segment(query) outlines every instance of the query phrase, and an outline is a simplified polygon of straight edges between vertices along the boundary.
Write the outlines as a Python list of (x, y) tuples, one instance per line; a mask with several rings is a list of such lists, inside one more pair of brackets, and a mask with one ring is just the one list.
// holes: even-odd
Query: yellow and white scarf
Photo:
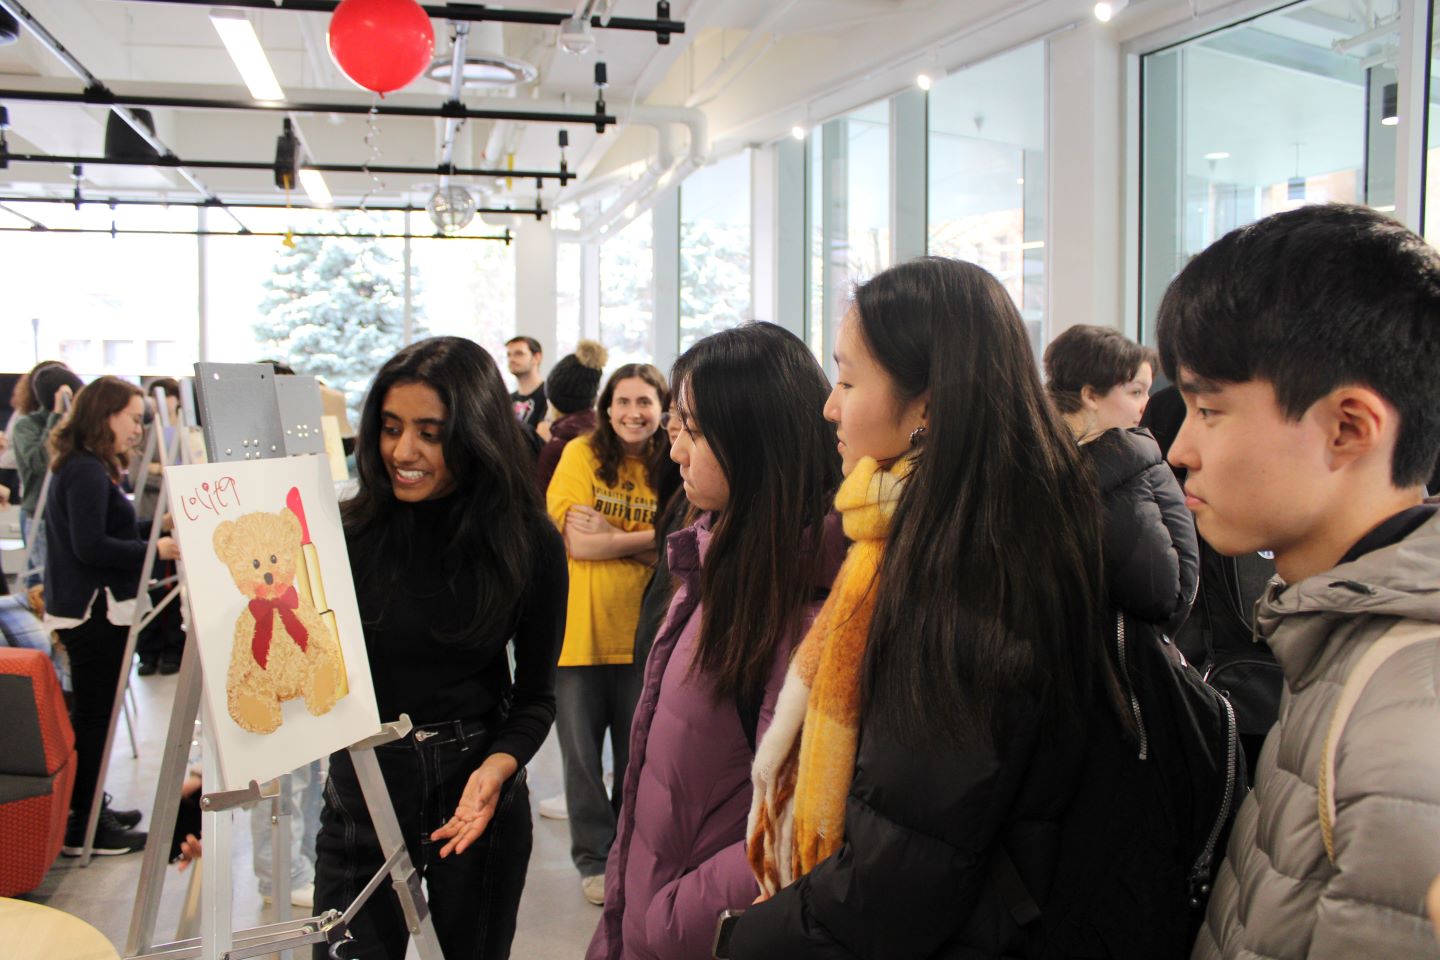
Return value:
[(886, 541), (904, 481), (915, 463), (912, 457), (903, 458), (887, 471), (868, 456), (859, 462), (838, 490), (835, 502), (847, 537), (853, 541), (827, 600), (795, 653), (779, 696), (773, 721), (758, 745), (752, 775), (754, 794), (748, 827), (748, 857), (764, 895), (768, 897), (806, 873), (838, 849), (843, 840), (845, 804), (853, 776), (858, 741), (861, 674), (876, 597), (876, 584)]

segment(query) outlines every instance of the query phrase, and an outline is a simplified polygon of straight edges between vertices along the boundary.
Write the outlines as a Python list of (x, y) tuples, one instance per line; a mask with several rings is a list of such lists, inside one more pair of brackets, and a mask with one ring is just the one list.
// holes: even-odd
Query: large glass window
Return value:
[(652, 214), (647, 211), (604, 242), (600, 250), (600, 340), (607, 347), (611, 368), (630, 362), (653, 362), (654, 276)]
[(1394, 211), (1396, 127), (1388, 108), (1396, 94), (1396, 35), (1373, 29), (1398, 14), (1397, 0), (1377, 0), (1364, 6), (1312, 0), (1144, 57), (1142, 69), (1142, 335), (1153, 343), (1153, 319), (1166, 286), (1187, 260), (1228, 231), (1278, 211), (1309, 203), (1336, 201), (1364, 203), (1386, 212)]
[(1034, 43), (966, 69), (936, 83), (928, 98), (928, 253), (970, 261), (988, 270), (1005, 286), (1020, 309), (1037, 347), (1043, 340), (1045, 292), (1045, 43)]
[(811, 135), (811, 173), (808, 185), (811, 235), (811, 308), (807, 338), (817, 357), (826, 358), (833, 350), (835, 329), (849, 304), (854, 287), (890, 265), (892, 258), (890, 211), (890, 105), (887, 99), (827, 122)]
[[(452, 335), (466, 337), (477, 342), (498, 359), (504, 360), (504, 342), (514, 336), (516, 328), (515, 247), (498, 241), (439, 239), (412, 240), (412, 276), (422, 278), (427, 335)], [(504, 228), (489, 228), (488, 233), (498, 235)]]
[[(77, 210), (60, 204), (7, 203), (12, 212), (0, 214), (0, 226), (18, 228), (22, 232), (0, 232), (0, 260), (9, 281), (0, 305), (0, 334), (7, 346), (5, 368), (16, 370), (30, 367), (37, 359), (58, 358), (72, 365), (86, 379), (107, 373), (133, 379), (146, 375), (185, 375), (198, 355), (197, 317), (197, 239), (192, 235), (158, 235), (63, 233), (65, 229), (108, 231), (113, 224), (122, 229), (194, 231), (197, 212), (192, 208), (122, 207), (115, 211), (99, 205), (86, 205)], [(46, 225), (50, 232), (30, 232), (27, 218)], [(173, 344), (170, 349), (148, 351), (148, 340)]]
[(685, 181), (680, 189), (680, 327), (679, 348), (681, 353), (706, 335), (737, 325), (751, 315), (750, 154), (744, 151), (700, 170)]
[(581, 336), (582, 324), (582, 248), (579, 243), (558, 243), (556, 250), (556, 285), (557, 297), (556, 312), (557, 316), (555, 361), (572, 352)]

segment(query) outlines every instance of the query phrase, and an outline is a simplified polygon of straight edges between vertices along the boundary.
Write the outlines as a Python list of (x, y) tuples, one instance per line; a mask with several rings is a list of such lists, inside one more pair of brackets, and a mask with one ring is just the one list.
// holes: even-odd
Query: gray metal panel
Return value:
[(285, 455), (324, 454), (325, 450), (321, 426), (322, 404), (317, 378), (311, 376), (280, 376), (273, 379), (280, 420), (284, 433), (283, 451)]
[(195, 363), (197, 399), (210, 463), (240, 461), (285, 456), (285, 443), (275, 386), (276, 377), (270, 364)]

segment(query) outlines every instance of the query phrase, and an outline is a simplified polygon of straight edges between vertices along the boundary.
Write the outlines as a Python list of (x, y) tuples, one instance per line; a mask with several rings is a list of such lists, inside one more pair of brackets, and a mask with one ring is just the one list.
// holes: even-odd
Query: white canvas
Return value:
[[(313, 455), (266, 460), (166, 467), (165, 474), (188, 587), (198, 645), (224, 789), (242, 789), (252, 780), (264, 782), (376, 733), (380, 725), (332, 477), (326, 457)], [(300, 543), (308, 527), (310, 546)]]

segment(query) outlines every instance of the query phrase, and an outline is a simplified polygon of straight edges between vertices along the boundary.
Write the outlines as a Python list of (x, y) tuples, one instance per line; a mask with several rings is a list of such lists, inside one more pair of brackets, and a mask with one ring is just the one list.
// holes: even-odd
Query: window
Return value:
[[(514, 336), (516, 325), (515, 261), (514, 246), (497, 241), (448, 239), (417, 239), (412, 242), (411, 264), (414, 277), (423, 279), (425, 335), (452, 335), (466, 337), (479, 343), (503, 364), (505, 341)], [(501, 229), (487, 228), (486, 233), (499, 235)]]
[(111, 373), (122, 372), (132, 374), (138, 372), (140, 365), (140, 351), (137, 343), (132, 340), (105, 340), (103, 346), (103, 360), (106, 371)]
[(1188, 259), (1229, 231), (1283, 209), (1330, 201), (1365, 203), (1385, 212), (1394, 211), (1396, 127), (1382, 122), (1385, 87), (1395, 82), (1394, 33), (1373, 35), (1372, 26), (1397, 14), (1397, 0), (1378, 0), (1362, 15), (1357, 6), (1314, 1), (1299, 4), (1143, 57), (1142, 96), (1141, 322), (1143, 338), (1154, 343), (1153, 321), (1164, 290)]
[(822, 361), (834, 350), (834, 331), (850, 303), (854, 287), (890, 265), (892, 248), (890, 230), (890, 116), (888, 99), (828, 122), (812, 134), (809, 192), (811, 251), (809, 346)]
[(654, 278), (652, 216), (648, 210), (605, 241), (600, 250), (600, 340), (608, 348), (610, 368), (631, 362), (653, 362)]
[(1045, 43), (1034, 43), (954, 74), (935, 84), (928, 98), (928, 253), (970, 261), (988, 270), (1003, 284), (1022, 313), (1038, 353), (1045, 317)]
[(687, 350), (696, 341), (712, 333), (734, 326), (751, 316), (750, 157), (746, 150), (694, 173), (680, 188), (680, 352)]
[(556, 250), (556, 360), (572, 352), (582, 335), (582, 246), (577, 243), (558, 243)]
[(164, 341), (148, 340), (146, 344), (146, 366), (151, 369), (168, 370), (177, 370), (181, 368), (178, 345), (175, 341)]
[[(108, 235), (109, 228), (194, 231), (197, 211), (188, 208), (83, 206), (78, 210), (59, 204), (14, 202), (6, 206), (49, 227), (103, 231), (99, 233), (0, 232), (0, 262), (5, 264), (6, 277), (25, 279), (6, 288), (5, 314), (23, 323), (22, 357), (60, 358), (87, 379), (108, 373), (138, 376), (145, 358), (139, 345), (149, 338), (175, 341), (175, 372), (183, 375), (198, 356), (196, 306), (198, 282), (196, 237), (189, 235)], [(19, 219), (7, 214), (3, 226)]]

